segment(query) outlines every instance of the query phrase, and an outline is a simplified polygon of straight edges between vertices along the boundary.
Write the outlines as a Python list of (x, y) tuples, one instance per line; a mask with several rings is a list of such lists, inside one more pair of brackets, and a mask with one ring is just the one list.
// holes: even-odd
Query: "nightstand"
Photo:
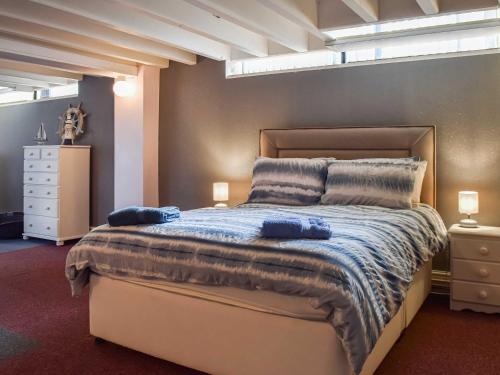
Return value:
[(450, 308), (454, 310), (468, 309), (479, 312), (494, 313), (500, 313), (500, 227), (493, 227), (463, 228), (456, 224), (449, 229), (451, 244), (451, 285)]

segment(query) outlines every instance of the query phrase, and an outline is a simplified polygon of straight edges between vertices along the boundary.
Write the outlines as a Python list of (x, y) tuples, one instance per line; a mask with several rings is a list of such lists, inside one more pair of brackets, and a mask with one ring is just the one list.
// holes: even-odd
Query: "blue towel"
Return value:
[(160, 208), (131, 206), (129, 207), (117, 210), (108, 215), (108, 223), (112, 226), (120, 226), (144, 224), (158, 224), (167, 223), (179, 218), (180, 216), (180, 212), (178, 208), (173, 206), (169, 206)]
[(291, 217), (278, 216), (274, 217), (270, 217), (264, 220), (261, 230), (262, 237), (271, 238), (280, 238), (297, 239), (301, 238), (316, 239), (329, 239), (331, 236), (330, 226), (322, 218), (313, 218)]

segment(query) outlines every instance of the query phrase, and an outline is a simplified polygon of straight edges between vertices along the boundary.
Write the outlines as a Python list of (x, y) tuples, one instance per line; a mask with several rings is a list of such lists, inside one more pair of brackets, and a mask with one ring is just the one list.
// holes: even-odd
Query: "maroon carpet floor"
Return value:
[[(64, 260), (69, 247), (42, 246), (8, 253), (0, 254), (0, 374), (156, 374), (199, 374), (198, 372), (109, 343), (96, 344), (88, 332), (88, 295), (71, 299), (69, 286), (64, 277)], [(448, 309), (447, 298), (442, 296), (431, 296), (412, 323), (379, 368), (378, 374), (500, 374), (500, 316), (466, 312), (452, 312)]]

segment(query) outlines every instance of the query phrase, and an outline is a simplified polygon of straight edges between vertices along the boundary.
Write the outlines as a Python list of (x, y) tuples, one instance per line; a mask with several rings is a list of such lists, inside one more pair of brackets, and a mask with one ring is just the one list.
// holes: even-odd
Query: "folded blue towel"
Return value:
[(132, 207), (129, 207), (117, 210), (108, 215), (108, 223), (112, 226), (120, 226), (144, 224), (158, 224), (167, 223), (179, 218), (180, 216), (180, 211), (177, 207), (171, 206), (163, 207), (159, 208), (130, 206)]
[(331, 237), (331, 233), (330, 226), (323, 219), (319, 218), (286, 217), (283, 216), (278, 216), (274, 217), (270, 217), (264, 220), (261, 230), (261, 236), (268, 238), (281, 238), (296, 239), (300, 238), (317, 239), (327, 239)]

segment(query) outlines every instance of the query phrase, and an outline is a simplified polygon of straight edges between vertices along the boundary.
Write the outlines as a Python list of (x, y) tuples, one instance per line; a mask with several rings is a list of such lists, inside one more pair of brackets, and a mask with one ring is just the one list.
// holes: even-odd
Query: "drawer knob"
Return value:
[(49, 191), (45, 194), (50, 195), (52, 193)]
[(46, 210), (50, 210), (50, 207), (46, 207)]
[(489, 273), (487, 269), (483, 268), (479, 269), (479, 276), (480, 276), (484, 278), (488, 277), (489, 275)]
[(481, 247), (480, 247), (479, 251), (481, 255), (488, 255), (489, 253), (489, 249), (487, 247), (483, 246)]
[(33, 225), (31, 224), (29, 224), (29, 227), (33, 227)]
[(49, 230), (52, 228), (49, 226), (47, 226), (46, 229)]
[(33, 208), (33, 206), (31, 205), (29, 205), (28, 208)]
[(51, 152), (48, 152), (47, 155), (50, 156), (52, 155)]
[(480, 299), (484, 299), (483, 300), (487, 298), (488, 296), (488, 292), (487, 294), (486, 290), (481, 290), (478, 295)]
[(50, 164), (45, 167), (49, 169), (51, 168)]
[(29, 168), (33, 168), (33, 165), (29, 165)]
[(33, 192), (33, 190), (29, 190), (29, 193), (32, 194)]
[(52, 180), (49, 178), (47, 178), (46, 181), (49, 182)]
[(29, 177), (28, 180), (31, 181), (34, 179), (31, 177)]

